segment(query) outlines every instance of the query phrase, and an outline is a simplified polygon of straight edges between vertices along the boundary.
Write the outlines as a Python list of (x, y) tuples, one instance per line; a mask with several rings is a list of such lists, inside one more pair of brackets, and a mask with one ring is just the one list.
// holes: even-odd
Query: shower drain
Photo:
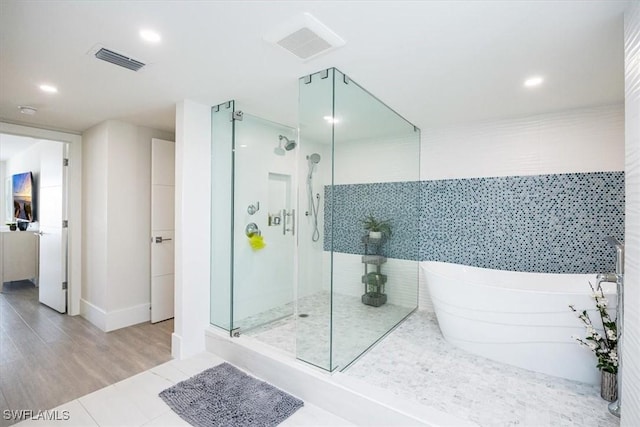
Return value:
[(305, 313), (297, 315), (301, 318), (305, 318), (310, 316), (307, 314), (303, 314)]

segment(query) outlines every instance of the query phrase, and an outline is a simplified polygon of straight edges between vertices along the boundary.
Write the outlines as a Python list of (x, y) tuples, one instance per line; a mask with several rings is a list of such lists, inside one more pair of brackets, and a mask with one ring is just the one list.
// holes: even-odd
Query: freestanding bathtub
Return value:
[[(601, 325), (588, 282), (595, 286), (596, 274), (550, 274), (503, 271), (438, 262), (426, 261), (421, 264), (440, 328), (446, 340), (456, 346), (469, 352), (501, 362), (543, 373), (578, 381), (597, 384), (600, 378), (595, 355), (588, 349), (578, 345), (572, 336), (585, 337), (585, 329), (582, 323), (568, 307), (571, 303), (580, 311), (586, 308), (595, 326)], [(603, 288), (609, 303), (609, 313), (615, 318), (615, 284), (603, 282)]]

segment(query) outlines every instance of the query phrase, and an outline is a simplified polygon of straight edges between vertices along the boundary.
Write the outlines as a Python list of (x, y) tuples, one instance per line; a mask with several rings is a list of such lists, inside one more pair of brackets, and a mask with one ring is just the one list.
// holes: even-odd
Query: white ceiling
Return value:
[[(212, 105), (236, 98), (240, 110), (296, 127), (298, 78), (334, 65), (420, 128), (493, 118), (531, 114), (577, 107), (617, 103), (623, 101), (623, 12), (628, 3), (624, 1), (281, 1), (36, 1), (0, 0), (0, 120), (79, 132), (107, 119), (119, 119), (164, 130), (174, 130), (175, 103), (186, 98)], [(347, 41), (343, 47), (305, 63), (283, 49), (264, 41), (261, 37), (302, 12), (309, 12)], [(97, 43), (151, 64), (137, 73), (107, 64), (87, 54)], [(137, 37), (139, 28), (150, 27), (163, 34), (161, 44), (150, 46)], [(545, 85), (533, 90), (523, 88), (522, 81), (533, 73), (545, 76)], [(41, 92), (37, 85), (46, 82), (56, 85), (60, 92), (54, 95)], [(18, 105), (31, 105), (39, 110), (35, 116), (20, 115)]]

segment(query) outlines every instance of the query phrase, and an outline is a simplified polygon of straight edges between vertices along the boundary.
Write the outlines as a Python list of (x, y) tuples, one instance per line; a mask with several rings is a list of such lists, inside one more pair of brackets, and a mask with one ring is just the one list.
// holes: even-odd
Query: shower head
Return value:
[(295, 148), (297, 144), (295, 141), (296, 140), (291, 140), (286, 137), (287, 136), (279, 135), (279, 139), (281, 143), (283, 139), (285, 142), (284, 149), (288, 151), (289, 151)]
[(307, 158), (307, 159), (309, 163), (309, 172), (307, 178), (308, 182), (311, 183), (311, 181), (313, 174), (314, 169), (316, 165), (320, 162), (321, 158), (321, 157), (318, 153), (314, 153), (305, 157)]
[(321, 157), (318, 153), (314, 153), (306, 157), (309, 160), (310, 164), (314, 165), (319, 163), (321, 159)]

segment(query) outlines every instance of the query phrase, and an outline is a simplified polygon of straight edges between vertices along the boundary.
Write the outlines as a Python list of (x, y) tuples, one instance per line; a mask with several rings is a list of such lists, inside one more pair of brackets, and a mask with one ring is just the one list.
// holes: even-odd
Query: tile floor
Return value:
[[(246, 330), (246, 334), (295, 356), (299, 359), (327, 370), (341, 370), (347, 366), (377, 340), (383, 336), (404, 318), (413, 311), (414, 307), (406, 307), (387, 303), (379, 307), (374, 307), (363, 304), (360, 298), (336, 293), (332, 300), (329, 292), (321, 292), (301, 299), (298, 303), (298, 313), (303, 313), (307, 317), (295, 317), (291, 315), (278, 319), (282, 314), (293, 313), (293, 307), (279, 308), (261, 314), (264, 323), (274, 318), (279, 320)], [(331, 333), (329, 322), (333, 322), (334, 339), (331, 347), (329, 338)], [(252, 325), (258, 322), (260, 316), (254, 316)], [(330, 317), (331, 307), (335, 316)], [(334, 352), (330, 360), (330, 351)]]
[[(443, 339), (434, 314), (423, 311), (416, 311), (383, 340), (344, 372), (347, 376), (359, 379), (377, 388), (393, 393), (398, 396), (476, 423), (482, 426), (547, 426), (614, 427), (619, 425), (619, 419), (607, 413), (607, 403), (600, 398), (598, 387), (537, 373), (507, 365), (468, 353), (453, 346)], [(254, 338), (293, 354), (295, 350), (295, 321), (284, 319), (256, 332)]]
[[(29, 420), (19, 422), (16, 426), (27, 427), (63, 426), (67, 427), (76, 426), (88, 427), (93, 426), (116, 426), (120, 427), (131, 426), (189, 426), (189, 424), (173, 412), (158, 396), (159, 392), (204, 370), (223, 362), (223, 360), (209, 353), (203, 353), (191, 358), (179, 361), (173, 360), (134, 376), (57, 407), (52, 410), (61, 419), (68, 410), (68, 420), (55, 421)], [(280, 425), (285, 427), (302, 426), (348, 426), (353, 424), (313, 405), (307, 404)]]
[(344, 373), (379, 387), (392, 391), (397, 395), (474, 422), (482, 426), (548, 426), (613, 427), (619, 425), (619, 419), (609, 414), (607, 410), (607, 402), (599, 397), (599, 387), (537, 373), (490, 360), (461, 350), (446, 342), (441, 334), (434, 314), (422, 311), (414, 313), (392, 333)]

